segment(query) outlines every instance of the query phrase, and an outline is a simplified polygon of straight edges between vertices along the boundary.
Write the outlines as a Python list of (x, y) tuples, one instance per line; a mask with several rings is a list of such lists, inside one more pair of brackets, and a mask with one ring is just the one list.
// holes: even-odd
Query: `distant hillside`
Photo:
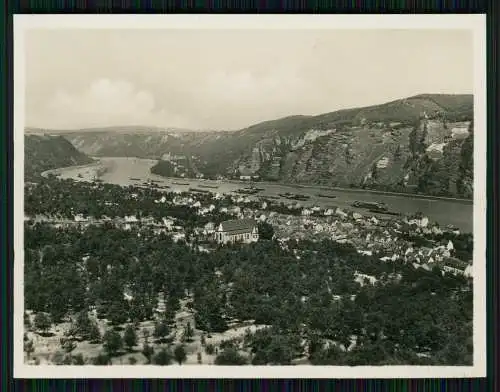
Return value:
[(30, 180), (34, 179), (44, 171), (61, 167), (86, 164), (91, 163), (92, 159), (76, 149), (68, 140), (61, 136), (32, 135), (25, 135), (24, 141), (25, 159), (25, 179)]
[(68, 140), (79, 150), (88, 155), (97, 156), (133, 157), (148, 158), (159, 158), (166, 153), (183, 154), (190, 154), (190, 150), (197, 151), (199, 147), (205, 146), (216, 140), (218, 136), (226, 132), (189, 132), (167, 131), (161, 132), (153, 131), (150, 132), (131, 130), (119, 132), (110, 131), (76, 132), (61, 135)]
[[(132, 156), (171, 160), (164, 157), (169, 154), (185, 161), (176, 168), (188, 165), (192, 173), (212, 177), (219, 175), (237, 177), (241, 175), (258, 175), (262, 180), (306, 184), (361, 187), (376, 189), (467, 197), (471, 196), (471, 174), (464, 166), (470, 154), (468, 145), (472, 143), (473, 95), (423, 94), (374, 106), (341, 110), (315, 116), (293, 116), (260, 123), (235, 132), (182, 132), (171, 130), (160, 133), (129, 130), (125, 132), (104, 131), (98, 132), (75, 132), (64, 135), (79, 150), (89, 155), (104, 156)], [(155, 173), (167, 175), (172, 172), (172, 165), (161, 163), (153, 169)]]
[(25, 134), (40, 134), (63, 135), (77, 133), (101, 133), (105, 132), (124, 133), (132, 133), (136, 134), (143, 133), (148, 133), (177, 132), (181, 133), (188, 132), (196, 132), (194, 130), (179, 128), (166, 128), (151, 126), (132, 126), (113, 126), (94, 128), (70, 129), (57, 129), (59, 130), (30, 127), (25, 127)]

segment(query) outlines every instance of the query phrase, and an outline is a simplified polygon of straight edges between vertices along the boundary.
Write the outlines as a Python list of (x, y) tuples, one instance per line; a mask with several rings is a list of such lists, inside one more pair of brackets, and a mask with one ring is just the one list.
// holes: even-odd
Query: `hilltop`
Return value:
[(25, 134), (46, 135), (44, 134), (55, 135), (61, 135), (85, 133), (105, 133), (109, 132), (120, 133), (132, 133), (136, 134), (141, 133), (151, 133), (155, 132), (159, 133), (166, 132), (176, 132), (180, 133), (187, 132), (193, 132), (193, 130), (181, 128), (167, 128), (152, 126), (130, 125), (125, 126), (112, 126), (92, 128), (70, 129), (50, 129), (31, 127), (25, 127)]
[(38, 176), (44, 171), (56, 168), (75, 165), (81, 165), (93, 162), (91, 158), (76, 149), (68, 140), (61, 136), (54, 136), (30, 134), (25, 136), (24, 140), (25, 160), (25, 177), (27, 180), (32, 179)]

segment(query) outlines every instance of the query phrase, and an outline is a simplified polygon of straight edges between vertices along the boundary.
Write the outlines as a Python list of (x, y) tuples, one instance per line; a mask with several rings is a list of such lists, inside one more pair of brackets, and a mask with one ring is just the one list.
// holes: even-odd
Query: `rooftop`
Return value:
[(221, 223), (222, 227), (222, 231), (227, 232), (243, 231), (248, 232), (252, 231), (255, 226), (257, 226), (257, 222), (253, 219), (241, 219), (237, 220), (230, 220), (222, 222)]

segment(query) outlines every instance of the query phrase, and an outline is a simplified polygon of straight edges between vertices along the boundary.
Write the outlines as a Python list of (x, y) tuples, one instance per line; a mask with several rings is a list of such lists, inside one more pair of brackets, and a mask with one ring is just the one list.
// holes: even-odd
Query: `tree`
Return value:
[(71, 339), (65, 338), (61, 338), (60, 341), (61, 346), (65, 352), (69, 354), (70, 353), (76, 348), (76, 343)]
[(118, 332), (111, 330), (107, 330), (103, 337), (103, 346), (108, 355), (111, 357), (117, 354), (119, 350), (123, 347), (123, 341), (121, 336)]
[(253, 357), (252, 364), (257, 365), (269, 364), (276, 365), (290, 365), (293, 358), (300, 354), (300, 339), (298, 336), (289, 334), (283, 334), (279, 331), (265, 331), (260, 331), (254, 335), (251, 343), (252, 351), (255, 352), (255, 356)]
[(125, 303), (123, 300), (119, 300), (111, 304), (111, 305), (108, 312), (108, 317), (110, 321), (113, 325), (117, 325), (125, 323), (128, 319), (127, 312), (127, 308)]
[(29, 360), (31, 356), (31, 354), (35, 351), (33, 341), (31, 340), (25, 340), (24, 343), (24, 351), (25, 351), (27, 355), (27, 359)]
[(43, 313), (37, 313), (34, 320), (35, 328), (40, 331), (40, 332), (45, 333), (49, 330), (51, 326), (51, 322), (50, 318), (47, 314)]
[(183, 337), (183, 339), (187, 341), (188, 342), (192, 342), (194, 333), (193, 329), (191, 326), (190, 322), (188, 322), (184, 330)]
[(142, 353), (146, 358), (149, 364), (150, 362), (151, 364), (151, 359), (154, 353), (154, 350), (152, 346), (151, 347), (147, 341), (146, 341), (143, 346)]
[(195, 293), (194, 297), (195, 321), (197, 328), (203, 330), (211, 332), (223, 332), (227, 330), (227, 324), (223, 316), (225, 305), (224, 293), (214, 284), (216, 282), (212, 282), (208, 285), (199, 286), (199, 289)]
[(170, 365), (173, 359), (172, 353), (168, 350), (166, 348), (162, 348), (154, 357), (153, 360), (154, 364), (162, 366), (169, 365)]
[(247, 364), (247, 360), (241, 355), (238, 352), (233, 346), (224, 350), (216, 357), (215, 362), (216, 365), (243, 365)]
[(92, 325), (91, 321), (88, 315), (87, 311), (83, 310), (84, 311), (79, 312), (76, 320), (76, 329), (78, 334), (84, 339), (88, 339), (91, 331)]
[(310, 359), (313, 365), (342, 365), (345, 355), (337, 346), (333, 345), (327, 348), (321, 348), (315, 351)]
[(272, 240), (272, 239), (274, 235), (274, 229), (272, 225), (266, 222), (259, 222), (258, 225), (259, 238), (265, 240)]
[(417, 126), (415, 126), (409, 134), (409, 144), (410, 152), (414, 158), (419, 151), (419, 147), (417, 141)]
[(401, 157), (402, 152), (401, 151), (401, 146), (398, 144), (395, 151), (394, 152), (394, 158), (395, 160), (399, 160)]
[(173, 308), (167, 308), (171, 310), (167, 310), (164, 314), (164, 319), (166, 323), (169, 327), (171, 327), (175, 325), (175, 312), (180, 309), (180, 304), (178, 299), (176, 298), (170, 298), (170, 296), (167, 305), (167, 307), (171, 306)]
[(309, 336), (308, 343), (308, 355), (309, 359), (312, 359), (316, 354), (318, 352), (322, 349), (324, 343), (319, 334), (312, 334)]
[(137, 343), (137, 336), (135, 331), (132, 325), (128, 325), (124, 333), (124, 342), (127, 347), (130, 352)]
[(90, 325), (90, 327), (88, 337), (90, 342), (95, 344), (96, 343), (100, 343), (101, 341), (101, 334), (98, 326), (96, 322), (92, 322)]
[(215, 351), (215, 348), (213, 344), (207, 344), (205, 348), (205, 352), (209, 355), (213, 355)]
[(24, 327), (27, 331), (28, 330), (30, 329), (32, 325), (31, 324), (30, 315), (29, 317), (28, 313), (24, 312)]
[(187, 357), (187, 355), (185, 349), (183, 345), (179, 345), (175, 347), (174, 352), (174, 356), (179, 365), (183, 365), (181, 364), (186, 361)]
[(153, 333), (154, 337), (158, 339), (162, 343), (170, 333), (170, 329), (168, 324), (166, 320), (164, 319), (155, 323), (154, 331)]
[(377, 180), (378, 178), (378, 168), (376, 163), (375, 162), (372, 166), (371, 171), (371, 176), (373, 180)]

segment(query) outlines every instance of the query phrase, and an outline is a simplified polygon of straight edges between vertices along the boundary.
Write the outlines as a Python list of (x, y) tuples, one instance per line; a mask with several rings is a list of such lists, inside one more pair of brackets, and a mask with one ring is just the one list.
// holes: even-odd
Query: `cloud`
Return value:
[(296, 114), (317, 114), (345, 108), (376, 104), (424, 92), (469, 93), (473, 85), (472, 36), (468, 30), (439, 31), (409, 30), (301, 30), (261, 30), (123, 29), (90, 30), (86, 29), (34, 30), (26, 36), (26, 117), (28, 125), (50, 128), (78, 128), (96, 126), (137, 124), (210, 129), (242, 128), (260, 121)]
[(307, 87), (304, 83), (304, 79), (299, 78), (293, 69), (284, 67), (280, 67), (272, 72), (261, 74), (255, 73), (245, 70), (234, 72), (229, 72), (217, 71), (208, 76), (203, 92), (207, 95), (209, 99), (216, 97), (225, 103), (237, 101), (263, 105), (268, 101), (274, 101), (277, 97), (280, 101), (288, 103), (293, 101), (289, 93), (303, 90)]
[(102, 78), (92, 82), (84, 91), (70, 92), (63, 90), (58, 90), (48, 102), (41, 116), (46, 122), (51, 123), (49, 127), (66, 128), (74, 128), (77, 123), (80, 128), (98, 126), (131, 125), (183, 126), (183, 119), (179, 116), (170, 114), (164, 109), (156, 108), (155, 98), (150, 92), (137, 89), (133, 84), (126, 81)]
[(198, 87), (197, 99), (199, 110), (198, 115), (206, 119), (216, 127), (217, 122), (220, 127), (238, 128), (248, 126), (258, 121), (270, 120), (280, 116), (287, 116), (291, 114), (303, 114), (304, 108), (309, 101), (316, 101), (319, 95), (314, 93), (314, 87), (307, 79), (302, 77), (297, 69), (286, 66), (276, 66), (273, 70), (263, 73), (240, 70), (231, 72), (219, 70), (208, 75), (204, 83)]

